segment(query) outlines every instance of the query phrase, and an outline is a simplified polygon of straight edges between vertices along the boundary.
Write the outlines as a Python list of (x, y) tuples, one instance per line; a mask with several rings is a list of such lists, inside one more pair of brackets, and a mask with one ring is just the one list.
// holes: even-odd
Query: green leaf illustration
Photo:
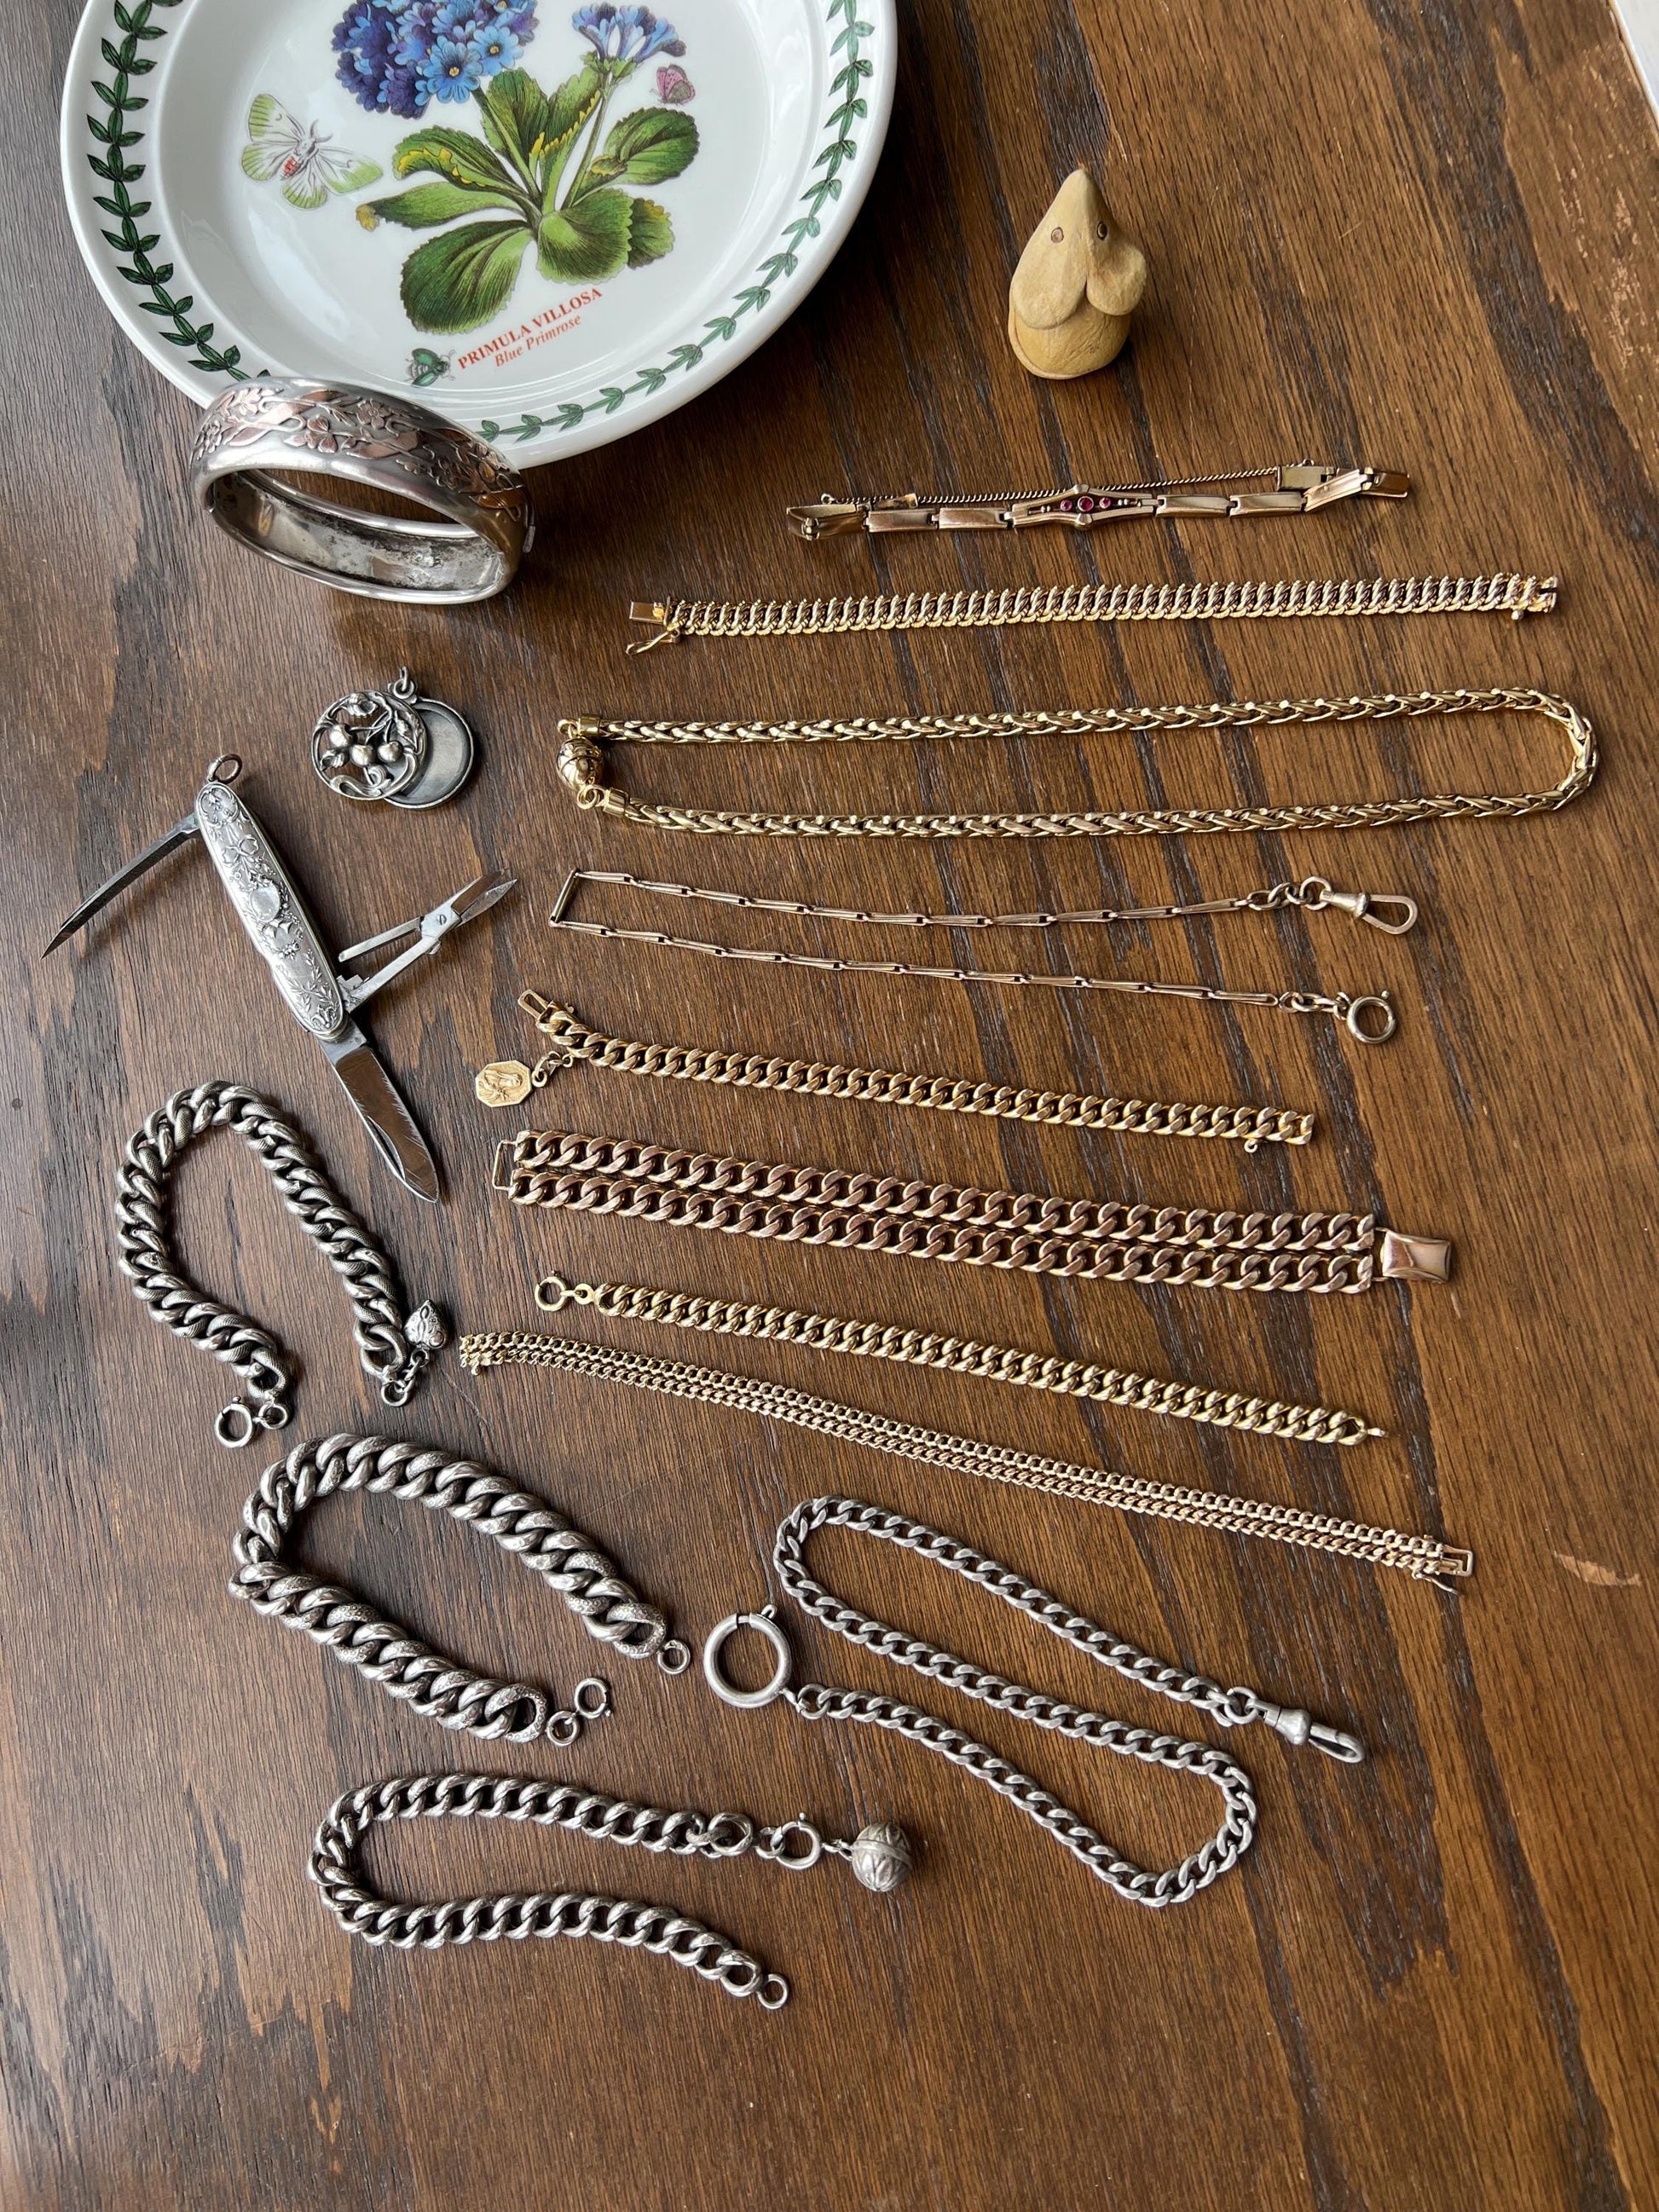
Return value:
[(527, 185), (536, 184), (537, 165), (549, 137), (550, 102), (527, 73), (517, 69), (501, 71), (480, 88), (477, 94), (486, 137), (493, 147), (512, 164)]
[[(632, 184), (656, 185), (680, 173), (696, 156), (699, 143), (696, 125), (691, 117), (678, 110), (643, 107), (618, 120), (607, 137), (601, 159), (610, 173)], [(589, 174), (597, 174), (599, 162)]]
[(672, 227), (666, 211), (660, 205), (641, 197), (632, 200), (628, 261), (629, 267), (640, 267), (666, 254), (674, 244)]
[(423, 169), (432, 171), (454, 185), (495, 192), (512, 191), (512, 179), (505, 167), (488, 145), (468, 132), (433, 125), (400, 141), (392, 160), (394, 174), (402, 179)]
[(460, 332), (477, 327), (498, 311), (511, 294), (532, 232), (522, 222), (475, 222), (429, 240), (416, 249), (405, 263), (400, 289), (405, 311), (416, 328), (434, 332)]
[(381, 220), (413, 229), (433, 228), (462, 216), (477, 215), (489, 207), (521, 208), (522, 201), (504, 190), (492, 191), (440, 181), (415, 186), (404, 192), (358, 205), (357, 220), (368, 229)]
[(573, 207), (544, 213), (538, 233), (538, 266), (542, 273), (557, 281), (597, 281), (617, 275), (629, 256), (633, 202), (629, 196), (613, 189), (599, 189), (583, 195)]
[(605, 82), (595, 57), (557, 88), (547, 103), (547, 113), (542, 134), (542, 182), (544, 206), (550, 210), (580, 131), (594, 114), (605, 93)]

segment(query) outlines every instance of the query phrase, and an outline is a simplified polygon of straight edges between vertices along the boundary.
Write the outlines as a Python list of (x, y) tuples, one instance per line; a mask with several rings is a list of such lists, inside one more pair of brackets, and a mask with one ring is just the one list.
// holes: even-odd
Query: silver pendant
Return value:
[(473, 764), (476, 741), (467, 720), (447, 702), (418, 695), (405, 667), (386, 690), (354, 692), (333, 702), (319, 718), (312, 734), (311, 757), (316, 774), (336, 794), (356, 802), (384, 801), (407, 809), (426, 809), (443, 803), (464, 787)]

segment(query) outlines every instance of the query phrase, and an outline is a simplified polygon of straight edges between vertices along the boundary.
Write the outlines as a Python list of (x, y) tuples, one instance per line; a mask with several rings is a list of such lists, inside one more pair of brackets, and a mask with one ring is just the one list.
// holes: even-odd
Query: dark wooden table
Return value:
[[(480, 610), (423, 615), (338, 598), (256, 562), (198, 525), (181, 495), (193, 414), (112, 327), (55, 203), (57, 94), (73, 0), (29, 0), (8, 107), (3, 2061), (6, 2207), (1580, 2207), (1651, 2204), (1655, 2160), (1650, 1020), (1658, 210), (1652, 116), (1598, 0), (1268, 1), (1246, 12), (908, 1), (897, 112), (880, 173), (850, 242), (808, 307), (715, 392), (653, 430), (535, 477), (541, 534), (511, 595)], [(395, 1251), (465, 1328), (532, 1322), (531, 1283), (548, 1266), (928, 1326), (1366, 1411), (1390, 1432), (1348, 1454), (1082, 1411), (771, 1346), (738, 1347), (575, 1318), (605, 1340), (775, 1377), (902, 1415), (1131, 1471), (1444, 1532), (1478, 1555), (1462, 1597), (1318, 1557), (939, 1477), (736, 1416), (529, 1375), (467, 1378), (452, 1359), (405, 1413), (383, 1415), (351, 1354), (344, 1308), (315, 1254), (228, 1138), (181, 1178), (185, 1249), (219, 1289), (302, 1352), (295, 1436), (380, 1427), (481, 1455), (577, 1518), (694, 1634), (768, 1590), (771, 1532), (796, 1501), (843, 1490), (927, 1518), (1158, 1650), (1360, 1730), (1370, 1760), (1354, 1771), (1255, 1733), (1237, 1743), (1262, 1807), (1243, 1869), (1187, 1908), (1145, 1913), (1113, 1899), (1009, 1806), (903, 1746), (612, 1668), (620, 1710), (573, 1755), (442, 1735), (225, 1592), (231, 1538), (257, 1456), (228, 1457), (208, 1433), (222, 1376), (149, 1322), (117, 1273), (112, 1178), (128, 1133), (173, 1090), (214, 1074), (283, 1101)], [(833, 851), (677, 842), (581, 817), (554, 775), (562, 712), (787, 714), (1540, 684), (1594, 718), (1607, 761), (1592, 793), (1559, 817), (1282, 841)], [(513, 1213), (487, 1188), (501, 1118), (475, 1102), (472, 1072), (533, 1042), (514, 1004), (526, 986), (569, 1000), (600, 1029), (1164, 1097), (1316, 1106), (1306, 1152), (1243, 1159), (1231, 1149), (1035, 1132), (759, 1096), (562, 1075), (538, 1109), (547, 1125), (848, 1165), (1164, 1201), (1370, 1208), (1457, 1242), (1456, 1276), (1357, 1301), (1139, 1293)], [(342, 1789), (397, 1771), (463, 1765), (548, 1774), (675, 1803), (902, 1819), (924, 1845), (918, 1878), (890, 1903), (833, 1870), (793, 1878), (634, 1857), (539, 1832), (402, 1834), (374, 1863), (407, 1891), (570, 1884), (669, 1899), (787, 1969), (785, 2012), (729, 2002), (690, 1976), (594, 1945), (373, 1953), (346, 1942), (304, 1877), (319, 1815)], [(1396, 992), (1400, 1039), (1383, 1051), (1261, 1013), (729, 971), (670, 954), (552, 939), (542, 925), (573, 864), (842, 901), (1084, 904), (1237, 891), (1310, 869), (1423, 902), (1424, 923), (1391, 943), (1333, 918), (1078, 938), (1067, 956), (1128, 972)], [(362, 1132), (234, 930), (209, 869), (183, 860), (44, 966), (39, 948), (71, 902), (163, 824), (233, 746), (338, 942), (427, 904), (483, 865), (516, 871), (520, 890), (376, 1015), (376, 1035), (441, 1149), (451, 1195), (424, 1211), (371, 1163)], [(1487, 619), (689, 647), (626, 659), (630, 596), (1119, 577), (1559, 570), (1559, 612), (1516, 629)], [(876, 805), (1511, 788), (1553, 780), (1554, 741), (1523, 726), (1033, 745), (978, 758), (765, 753), (630, 763), (645, 789), (776, 806), (812, 790)], [(1187, 473), (1306, 451), (1407, 469), (1409, 504), (1320, 520), (813, 550), (782, 534), (780, 510), (822, 488)], [(307, 1550), (471, 1662), (568, 1684), (592, 1659), (557, 1603), (489, 1545), (384, 1501), (328, 1509)], [(1003, 341), (1006, 277), (1057, 177), (1080, 154), (1146, 242), (1155, 285), (1128, 353), (1073, 386), (1034, 383)], [(346, 812), (304, 763), (320, 703), (403, 661), (477, 717), (485, 757), (459, 805), (428, 819)], [(1153, 1864), (1193, 1846), (1212, 1817), (1204, 1794), (927, 1693)], [(987, 1600), (827, 1539), (814, 1554), (844, 1590), (913, 1625), (1085, 1700), (1100, 1679)], [(802, 1668), (835, 1680), (905, 1686), (818, 1632), (796, 1632)], [(1102, 1698), (1155, 1728), (1161, 1702), (1115, 1685)]]

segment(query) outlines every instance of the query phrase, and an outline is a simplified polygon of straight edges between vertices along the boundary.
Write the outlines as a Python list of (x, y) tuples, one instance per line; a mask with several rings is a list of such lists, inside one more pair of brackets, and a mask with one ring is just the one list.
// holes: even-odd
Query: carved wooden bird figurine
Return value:
[(1143, 250), (1114, 221), (1088, 168), (1080, 164), (1063, 183), (1021, 256), (1010, 286), (1008, 336), (1016, 356), (1030, 373), (1048, 379), (1073, 379), (1103, 367), (1117, 355), (1127, 337), (1130, 314), (1143, 295), (1149, 272)]

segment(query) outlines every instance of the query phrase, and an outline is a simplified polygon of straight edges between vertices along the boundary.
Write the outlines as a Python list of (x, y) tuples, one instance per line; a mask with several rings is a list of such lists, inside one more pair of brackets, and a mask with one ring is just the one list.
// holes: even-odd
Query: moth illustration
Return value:
[(453, 357), (442, 356), (426, 347), (416, 347), (410, 356), (408, 371), (410, 381), (418, 387), (430, 386), (449, 373)]
[(687, 104), (695, 97), (695, 88), (684, 70), (677, 64), (672, 63), (659, 68), (657, 72), (658, 94), (663, 102), (674, 106)]
[(247, 117), (248, 141), (240, 155), (243, 172), (256, 182), (279, 181), (283, 198), (296, 209), (314, 210), (325, 204), (330, 191), (343, 194), (359, 190), (377, 180), (383, 174), (380, 165), (331, 143), (331, 137), (314, 125), (301, 125), (272, 94), (260, 94), (252, 100)]

